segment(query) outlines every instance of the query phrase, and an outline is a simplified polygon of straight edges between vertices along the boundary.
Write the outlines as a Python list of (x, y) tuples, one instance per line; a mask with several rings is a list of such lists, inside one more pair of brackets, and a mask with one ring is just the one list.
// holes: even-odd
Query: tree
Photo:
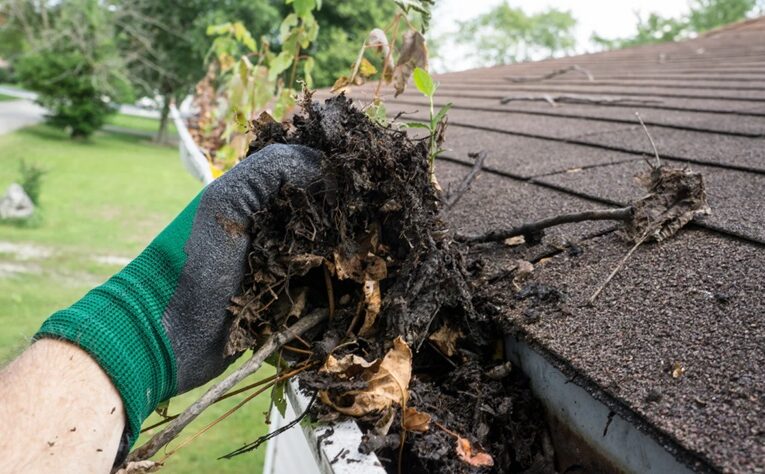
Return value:
[(592, 42), (606, 49), (616, 49), (633, 46), (671, 41), (697, 34), (741, 20), (758, 10), (762, 12), (765, 2), (761, 0), (694, 0), (689, 4), (691, 12), (687, 15), (676, 18), (666, 18), (651, 12), (645, 20), (638, 14), (637, 33), (633, 36), (623, 38), (609, 39), (601, 37), (593, 33), (591, 38)]
[(706, 31), (744, 19), (758, 4), (758, 0), (694, 0), (691, 4), (691, 11), (688, 17), (688, 24), (691, 31), (699, 33)]
[(213, 40), (207, 34), (207, 27), (229, 21), (240, 21), (257, 37), (270, 35), (277, 31), (280, 19), (279, 9), (272, 0), (228, 0), (213, 2), (202, 0), (171, 1), (163, 0), (135, 0), (130, 2), (116, 2), (121, 11), (118, 27), (120, 31), (121, 48), (129, 66), (132, 81), (140, 93), (151, 97), (160, 96), (162, 105), (159, 129), (156, 140), (160, 142), (165, 140), (170, 101), (180, 101), (193, 90), (193, 86), (205, 76), (204, 64)]
[(458, 42), (472, 47), (476, 55), (485, 65), (504, 64), (531, 59), (537, 56), (551, 57), (559, 53), (571, 50), (575, 44), (574, 31), (576, 21), (570, 12), (552, 9), (536, 14), (526, 14), (522, 9), (511, 7), (506, 0), (488, 12), (468, 21), (461, 22), (457, 38)]
[[(131, 98), (131, 88), (125, 72), (124, 64), (118, 54), (114, 38), (114, 27), (108, 11), (101, 7), (99, 0), (62, 0), (52, 5), (43, 4), (40, 11), (26, 11), (23, 21), (29, 28), (25, 41), (27, 49), (15, 63), (16, 72), (22, 85), (38, 93), (38, 102), (50, 110), (49, 121), (55, 125), (67, 128), (73, 138), (86, 138), (102, 125), (107, 115), (114, 111), (112, 104)], [(40, 22), (32, 27), (34, 21)]]
[(596, 34), (592, 34), (591, 41), (605, 49), (619, 49), (633, 46), (674, 41), (684, 33), (686, 29), (686, 23), (679, 19), (669, 18), (665, 18), (652, 12), (644, 19), (640, 14), (636, 12), (637, 20), (637, 31), (634, 36), (625, 38), (610, 39), (602, 37)]

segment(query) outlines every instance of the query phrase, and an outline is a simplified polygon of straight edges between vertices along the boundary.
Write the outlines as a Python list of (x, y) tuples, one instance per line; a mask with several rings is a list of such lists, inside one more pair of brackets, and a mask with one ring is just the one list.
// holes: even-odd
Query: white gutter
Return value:
[(572, 381), (541, 354), (532, 348), (523, 340), (515, 336), (508, 336), (505, 341), (508, 359), (521, 369), (530, 380), (532, 390), (545, 406), (549, 414), (556, 418), (589, 446), (618, 468), (629, 473), (663, 474), (670, 473), (686, 474), (694, 471), (677, 459), (652, 437), (640, 430), (632, 423), (615, 413), (601, 401), (597, 400), (586, 390)]
[[(387, 474), (375, 454), (364, 455), (358, 451), (363, 435), (355, 421), (346, 420), (325, 425), (313, 426), (303, 423), (296, 425), (272, 439), (268, 443), (263, 472), (265, 474)], [(288, 424), (307, 409), (310, 399), (299, 391), (298, 382), (293, 380), (286, 386), (287, 409), (283, 418), (276, 410), (272, 410), (270, 433)]]
[(175, 105), (170, 104), (170, 115), (175, 125), (179, 135), (179, 149), (181, 161), (190, 174), (206, 185), (213, 181), (212, 170), (208, 161), (191, 136), (184, 120)]

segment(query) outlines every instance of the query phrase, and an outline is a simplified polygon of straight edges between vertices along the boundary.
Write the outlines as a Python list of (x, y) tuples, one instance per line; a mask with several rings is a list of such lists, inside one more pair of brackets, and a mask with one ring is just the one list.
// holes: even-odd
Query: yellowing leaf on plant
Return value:
[(403, 42), (400, 55), (393, 71), (393, 80), (395, 91), (395, 97), (404, 92), (407, 83), (415, 67), (426, 69), (428, 65), (428, 53), (424, 36), (417, 31), (409, 30), (403, 37)]
[(359, 72), (361, 76), (367, 78), (377, 73), (376, 67), (369, 61), (365, 58), (362, 58), (359, 67)]
[(408, 396), (408, 386), (411, 379), (412, 361), (412, 352), (404, 340), (400, 336), (393, 341), (393, 346), (386, 354), (382, 361), (368, 362), (359, 356), (349, 355), (337, 359), (330, 355), (320, 371), (326, 373), (330, 373), (342, 380), (362, 380), (367, 382), (366, 389), (349, 391), (339, 394), (333, 394), (327, 391), (319, 391), (319, 399), (326, 405), (345, 415), (358, 417), (373, 413), (381, 413), (388, 409), (394, 404), (403, 405)]
[(404, 414), (402, 423), (403, 427), (406, 431), (421, 432), (427, 432), (430, 427), (431, 416), (427, 414), (410, 407), (408, 407), (404, 410)]
[(345, 91), (350, 84), (348, 77), (344, 76), (340, 76), (335, 82), (332, 87), (331, 92), (334, 93), (339, 93)]
[(456, 451), (459, 458), (464, 462), (472, 466), (479, 467), (492, 467), (494, 464), (493, 458), (488, 453), (478, 450), (474, 450), (469, 440), (458, 436), (456, 443)]

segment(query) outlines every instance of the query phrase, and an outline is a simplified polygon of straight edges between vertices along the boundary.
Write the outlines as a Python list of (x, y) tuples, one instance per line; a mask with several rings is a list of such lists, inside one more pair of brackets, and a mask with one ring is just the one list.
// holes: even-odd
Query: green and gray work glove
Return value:
[(285, 183), (304, 187), (320, 180), (319, 153), (308, 148), (295, 145), (271, 145), (250, 156), (203, 190), (139, 256), (105, 283), (89, 292), (71, 307), (57, 312), (45, 321), (35, 338), (51, 337), (70, 341), (90, 353), (108, 374), (121, 395), (128, 420), (118, 459), (126, 454), (138, 436), (142, 422), (162, 401), (203, 384), (223, 372), (234, 359), (223, 355), (231, 319), (226, 312), (230, 298), (239, 292), (246, 268), (253, 214), (267, 205)]

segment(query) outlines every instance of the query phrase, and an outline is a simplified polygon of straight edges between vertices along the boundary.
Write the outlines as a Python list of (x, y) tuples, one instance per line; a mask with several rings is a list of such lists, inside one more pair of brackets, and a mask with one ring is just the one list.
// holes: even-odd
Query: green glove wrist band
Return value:
[(200, 199), (201, 193), (182, 212), (139, 256), (105, 283), (89, 292), (71, 307), (54, 313), (43, 325), (34, 339), (49, 337), (66, 340), (79, 346), (93, 356), (109, 376), (122, 397), (127, 423), (129, 446), (133, 445), (139, 434), (142, 423), (158, 404), (176, 394), (176, 361), (171, 344), (162, 321), (165, 310), (178, 285), (178, 281), (187, 259), (184, 246), (189, 236)]

